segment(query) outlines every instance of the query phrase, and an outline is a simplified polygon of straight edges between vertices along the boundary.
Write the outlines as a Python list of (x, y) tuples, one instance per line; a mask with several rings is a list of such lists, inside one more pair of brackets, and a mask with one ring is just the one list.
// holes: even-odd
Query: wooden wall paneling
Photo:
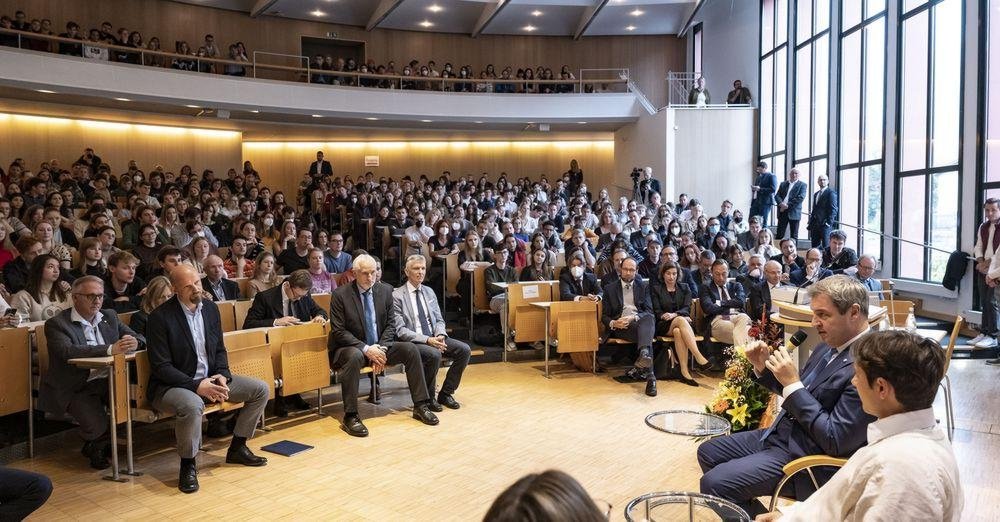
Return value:
[[(367, 55), (379, 63), (396, 62), (398, 72), (411, 58), (424, 62), (434, 59), (440, 68), (447, 62), (472, 65), (477, 72), (492, 62), (498, 71), (508, 64), (515, 68), (542, 65), (552, 68), (557, 74), (559, 66), (566, 64), (575, 72), (582, 68), (628, 67), (647, 96), (658, 106), (666, 105), (666, 76), (667, 70), (680, 71), (685, 69), (685, 40), (670, 35), (652, 36), (594, 36), (575, 41), (568, 37), (484, 35), (472, 40), (468, 35), (380, 29), (370, 32), (358, 27), (272, 17), (250, 18), (246, 13), (160, 0), (85, 0), (70, 2), (59, 0), (34, 0), (28, 6), (21, 0), (0, 0), (0, 12), (12, 15), (17, 9), (25, 9), (29, 19), (49, 17), (59, 33), (70, 19), (80, 23), (84, 33), (104, 21), (142, 33), (145, 39), (158, 35), (164, 49), (172, 50), (176, 40), (186, 40), (196, 51), (206, 33), (213, 33), (221, 52), (225, 53), (230, 43), (242, 40), (250, 52), (257, 50), (298, 55), (301, 51), (301, 36), (324, 37), (328, 31), (338, 32), (338, 38), (365, 41)], [(271, 57), (266, 63), (290, 64), (289, 60)]]

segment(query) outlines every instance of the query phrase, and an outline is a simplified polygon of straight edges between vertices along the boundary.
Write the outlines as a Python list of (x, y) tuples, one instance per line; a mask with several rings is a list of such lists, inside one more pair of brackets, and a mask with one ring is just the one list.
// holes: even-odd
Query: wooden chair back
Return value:
[(307, 391), (318, 390), (329, 386), (331, 376), (326, 336), (320, 336), (293, 340), (287, 340), (281, 345), (280, 356), (282, 371), (282, 386), (280, 393), (283, 397)]
[(962, 327), (965, 319), (960, 315), (956, 316), (956, 317), (946, 350), (946, 358), (945, 362), (944, 373), (947, 374), (951, 359)]
[(590, 301), (558, 301), (551, 304), (550, 313), (550, 335), (559, 341), (557, 352), (561, 353), (584, 352), (592, 352), (598, 349), (599, 337), (598, 304)]
[(374, 235), (375, 231), (373, 218), (368, 218), (364, 220), (366, 224), (366, 241), (364, 246), (365, 250), (371, 252), (373, 247), (374, 241)]
[(330, 312), (332, 293), (318, 293), (316, 294), (312, 294), (312, 298), (316, 303), (318, 307), (329, 315)]
[[(246, 277), (241, 278), (233, 278), (229, 280), (237, 283), (239, 290), (239, 296), (242, 298), (249, 298), (249, 284), (250, 278)], [(243, 323), (237, 323), (241, 325)]]
[(31, 390), (31, 374), (30, 328), (25, 327), (18, 328), (5, 328), (0, 331), (0, 417), (28, 410)]
[(236, 327), (242, 329), (246, 319), (247, 314), (252, 304), (252, 300), (239, 300), (234, 303), (234, 319)]
[(49, 363), (50, 359), (47, 347), (47, 339), (44, 328), (44, 324), (35, 328), (34, 329), (35, 348), (37, 355), (38, 374), (40, 379), (46, 375), (49, 367)]
[(476, 266), (472, 274), (475, 287), (475, 299), (473, 305), (476, 311), (490, 311), (490, 298), (486, 288), (485, 277), (485, 272), (486, 266)]
[(223, 333), (236, 331), (238, 327), (237, 326), (235, 312), (235, 301), (224, 301), (216, 302), (220, 315), (222, 329)]
[(137, 312), (133, 311), (131, 312), (127, 312), (119, 313), (118, 316), (119, 321), (124, 325), (129, 326), (132, 318)]
[(260, 337), (265, 338), (262, 344), (230, 348), (227, 342), (227, 353), (230, 370), (234, 374), (257, 378), (267, 383), (269, 392), (268, 398), (272, 400), (275, 396), (275, 381), (269, 346), (266, 343), (264, 332), (260, 332)]
[(281, 352), (283, 344), (288, 341), (293, 341), (313, 337), (326, 336), (327, 332), (325, 326), (317, 323), (307, 323), (303, 324), (291, 326), (266, 328), (267, 340), (270, 350), (274, 377), (284, 379), (282, 364), (282, 357)]
[(447, 277), (445, 288), (447, 296), (453, 296), (457, 295), (457, 286), (461, 276), (461, 272), (458, 261), (458, 254), (450, 254), (445, 257), (445, 269)]
[(136, 383), (132, 385), (132, 399), (133, 405), (132, 418), (137, 421), (146, 423), (150, 423), (166, 416), (155, 411), (151, 403), (151, 397), (148, 396), (148, 385), (151, 374), (151, 368), (147, 352), (141, 351), (136, 354), (134, 361), (136, 373)]
[(908, 315), (914, 312), (915, 308), (915, 302), (906, 300), (884, 300), (880, 302), (880, 306), (886, 308), (887, 314), (887, 318), (891, 327), (905, 327)]
[(528, 342), (545, 340), (546, 316), (546, 311), (529, 303), (552, 301), (551, 285), (547, 284), (525, 282), (512, 284), (507, 288), (508, 308), (508, 326), (515, 331), (515, 342)]

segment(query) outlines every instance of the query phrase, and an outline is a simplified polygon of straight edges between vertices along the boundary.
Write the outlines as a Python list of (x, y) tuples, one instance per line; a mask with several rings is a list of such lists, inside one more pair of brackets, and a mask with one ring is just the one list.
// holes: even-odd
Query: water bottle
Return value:
[(910, 333), (915, 333), (917, 329), (916, 325), (915, 316), (912, 308), (910, 308), (907, 316), (905, 326), (905, 330)]

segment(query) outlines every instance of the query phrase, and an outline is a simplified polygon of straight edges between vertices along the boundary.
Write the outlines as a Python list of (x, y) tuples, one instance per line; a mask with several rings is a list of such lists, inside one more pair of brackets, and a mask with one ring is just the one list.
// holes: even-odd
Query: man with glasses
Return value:
[(327, 264), (331, 273), (340, 274), (350, 269), (353, 259), (351, 254), (343, 251), (344, 243), (344, 235), (339, 231), (333, 231), (329, 237), (329, 248), (324, 254), (325, 258), (330, 261)]
[(83, 369), (69, 363), (69, 359), (84, 357), (101, 357), (135, 351), (145, 344), (145, 339), (119, 320), (114, 310), (103, 308), (105, 283), (97, 276), (85, 276), (74, 281), (71, 292), (73, 305), (45, 322), (45, 329), (49, 358), (49, 369), (42, 379), (39, 391), (39, 408), (59, 418), (67, 414), (78, 424), (81, 437), (85, 441), (82, 452), (95, 470), (109, 467), (110, 444), (108, 437), (108, 416), (106, 412), (108, 369)]
[(635, 259), (627, 257), (622, 261), (620, 268), (620, 277), (604, 285), (603, 298), (602, 322), (606, 328), (608, 338), (617, 338), (636, 343), (638, 348), (638, 355), (633, 369), (629, 371), (629, 376), (640, 379), (644, 378), (646, 382), (645, 394), (654, 398), (657, 394), (656, 379), (653, 367), (653, 349), (652, 345), (656, 319), (652, 312), (651, 298), (648, 283), (637, 276), (637, 265)]
[[(857, 266), (856, 278), (866, 287), (869, 292), (881, 292), (883, 288), (880, 280), (874, 278), (873, 275), (877, 268), (877, 260), (873, 255), (867, 254), (862, 254), (859, 259)], [(879, 295), (880, 299), (883, 296)]]

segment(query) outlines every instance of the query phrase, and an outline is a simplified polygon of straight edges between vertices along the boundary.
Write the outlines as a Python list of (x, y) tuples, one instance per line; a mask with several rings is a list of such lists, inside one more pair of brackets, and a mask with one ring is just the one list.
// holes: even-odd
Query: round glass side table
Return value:
[(678, 435), (684, 435), (694, 437), (712, 437), (729, 434), (731, 430), (731, 423), (722, 417), (709, 413), (690, 410), (668, 410), (651, 413), (645, 419), (646, 424), (656, 430)]
[(693, 492), (685, 492), (675, 491), (649, 493), (633, 499), (626, 505), (624, 514), (627, 521), (632, 522), (676, 521), (698, 522), (719, 521), (751, 521), (749, 515), (737, 505), (717, 497)]

